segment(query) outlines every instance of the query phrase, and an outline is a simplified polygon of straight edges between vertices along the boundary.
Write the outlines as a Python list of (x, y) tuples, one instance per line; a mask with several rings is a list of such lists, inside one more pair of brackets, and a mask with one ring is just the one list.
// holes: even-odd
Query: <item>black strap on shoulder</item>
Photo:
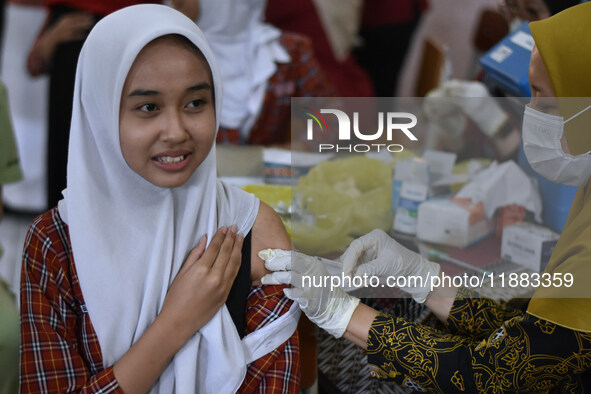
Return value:
[(251, 280), (250, 276), (251, 272), (251, 232), (249, 232), (244, 240), (242, 251), (242, 259), (240, 268), (229, 294), (226, 304), (237, 330), (241, 338), (244, 337), (246, 325), (246, 303), (250, 289)]

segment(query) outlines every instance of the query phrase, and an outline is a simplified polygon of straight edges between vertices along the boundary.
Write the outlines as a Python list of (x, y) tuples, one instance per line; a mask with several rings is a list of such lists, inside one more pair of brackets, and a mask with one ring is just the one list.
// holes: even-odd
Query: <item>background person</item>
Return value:
[(68, 134), (72, 112), (72, 99), (77, 61), (84, 41), (93, 25), (103, 17), (117, 10), (131, 5), (145, 3), (159, 3), (157, 0), (44, 0), (48, 11), (47, 19), (31, 49), (27, 62), (28, 71), (33, 76), (49, 73), (49, 81), (47, 175), (47, 207), (52, 208), (62, 197), (61, 191), (66, 187), (66, 163), (68, 148)]
[(351, 1), (343, 2), (331, 0), (303, 0), (286, 2), (281, 0), (268, 0), (266, 6), (265, 17), (268, 22), (284, 31), (302, 34), (310, 39), (316, 58), (326, 77), (335, 88), (339, 97), (371, 97), (375, 96), (371, 80), (369, 76), (356, 60), (352, 52), (358, 31), (362, 1)]
[[(591, 298), (587, 283), (591, 273), (588, 262), (591, 257), (591, 186), (588, 181), (591, 176), (591, 138), (588, 107), (566, 108), (556, 101), (549, 107), (547, 97), (591, 97), (591, 85), (587, 83), (591, 52), (581, 48), (580, 42), (591, 43), (591, 26), (587, 23), (591, 15), (591, 4), (582, 4), (530, 26), (537, 46), (532, 53), (529, 78), (533, 97), (525, 111), (523, 127), (524, 149), (529, 162), (536, 171), (556, 182), (579, 186), (567, 222), (545, 272), (554, 275), (573, 274), (573, 287), (538, 288), (525, 313), (480, 297), (466, 288), (438, 287), (432, 293), (427, 279), (440, 275), (440, 266), (404, 248), (382, 231), (376, 230), (354, 241), (341, 258), (345, 274), (388, 276), (418, 276), (425, 280), (424, 285), (404, 288), (417, 302), (424, 302), (448, 328), (447, 332), (379, 313), (339, 289), (298, 287), (285, 290), (286, 294), (297, 301), (310, 320), (337, 337), (342, 335), (367, 350), (372, 377), (394, 381), (406, 387), (420, 391), (463, 392), (543, 391), (557, 389), (566, 392), (582, 392), (591, 387)], [(268, 268), (279, 271), (264, 278), (263, 283), (289, 283), (290, 275), (329, 275), (315, 257), (275, 250), (262, 252)], [(547, 110), (560, 111), (560, 117)]]
[(173, 0), (170, 5), (182, 11), (190, 10), (199, 14), (186, 13), (203, 30), (218, 60), (224, 82), (224, 98), (220, 129), (217, 136), (217, 142), (245, 145), (280, 145), (289, 146), (291, 142), (291, 97), (333, 97), (336, 92), (322, 71), (316, 59), (309, 39), (299, 34), (284, 32), (263, 21), (266, 1), (256, 0)]
[(579, 4), (581, 0), (501, 0), (499, 3), (499, 7), (505, 14), (509, 20), (517, 18), (523, 21), (536, 21), (545, 19), (572, 6)]
[[(14, 296), (6, 282), (0, 277), (0, 394), (12, 394), (18, 390), (18, 366), (19, 328), (19, 318)], [(22, 177), (18, 155), (9, 114), (8, 96), (4, 84), (0, 81), (0, 221), (3, 215), (2, 192), (2, 185), (18, 181)], [(0, 243), (0, 259), (3, 253), (2, 247)]]

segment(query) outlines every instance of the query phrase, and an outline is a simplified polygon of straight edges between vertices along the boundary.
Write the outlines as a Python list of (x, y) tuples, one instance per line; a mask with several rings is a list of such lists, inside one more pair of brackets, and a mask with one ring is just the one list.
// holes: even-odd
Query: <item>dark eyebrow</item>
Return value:
[(212, 88), (210, 84), (206, 82), (204, 82), (193, 86), (187, 89), (187, 91), (210, 90), (212, 90)]
[[(129, 94), (129, 97), (138, 96), (153, 96), (161, 94), (158, 91), (141, 89), (136, 89)], [(188, 88), (187, 91), (209, 90), (213, 90), (210, 84), (206, 82), (203, 82)]]
[(157, 95), (160, 93), (159, 92), (152, 90), (136, 89), (129, 94), (129, 97), (138, 96), (152, 96)]

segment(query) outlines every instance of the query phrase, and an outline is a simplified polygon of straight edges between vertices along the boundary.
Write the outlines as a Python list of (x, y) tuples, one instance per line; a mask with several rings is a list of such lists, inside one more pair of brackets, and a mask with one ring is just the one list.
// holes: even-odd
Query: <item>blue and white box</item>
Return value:
[(513, 32), (504, 38), (480, 59), (480, 63), (486, 73), (510, 95), (521, 97), (530, 97), (531, 93), (528, 80), (528, 72), (531, 53), (534, 46), (534, 41), (529, 28), (528, 21)]

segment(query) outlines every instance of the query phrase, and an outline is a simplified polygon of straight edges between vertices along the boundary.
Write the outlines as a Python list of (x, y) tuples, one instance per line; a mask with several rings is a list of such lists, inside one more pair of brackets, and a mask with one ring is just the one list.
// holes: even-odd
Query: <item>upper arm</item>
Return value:
[(251, 266), (251, 276), (252, 284), (256, 285), (260, 284), (260, 280), (267, 272), (264, 266), (264, 261), (258, 257), (258, 251), (269, 248), (291, 249), (291, 242), (286, 230), (278, 214), (268, 205), (261, 201), (257, 217), (253, 226), (252, 231)]

